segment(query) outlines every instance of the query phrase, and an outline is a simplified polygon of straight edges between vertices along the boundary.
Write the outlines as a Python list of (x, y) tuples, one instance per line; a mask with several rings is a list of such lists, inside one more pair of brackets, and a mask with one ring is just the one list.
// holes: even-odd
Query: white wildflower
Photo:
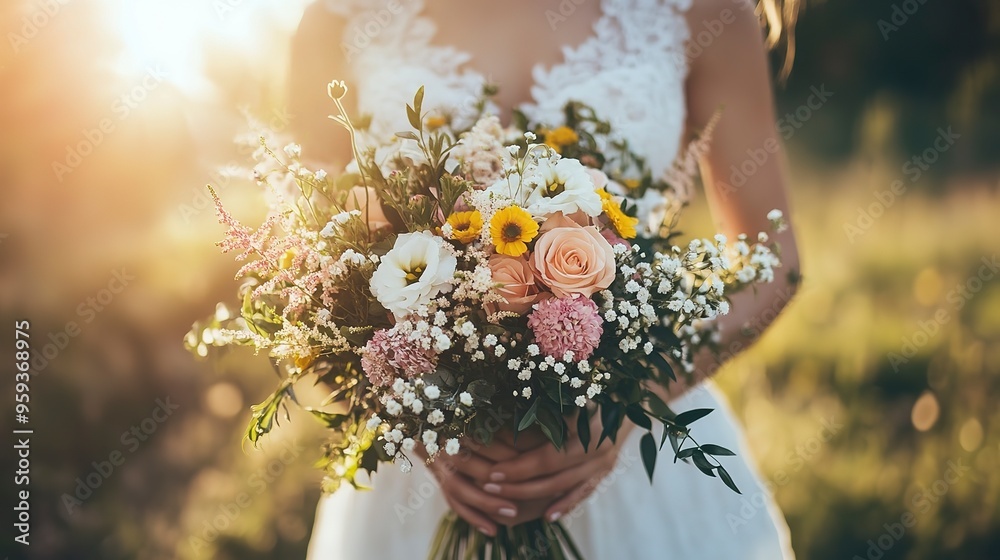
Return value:
[(444, 422), (445, 418), (443, 413), (439, 410), (435, 409), (430, 412), (427, 416), (427, 421), (431, 424), (436, 426)]

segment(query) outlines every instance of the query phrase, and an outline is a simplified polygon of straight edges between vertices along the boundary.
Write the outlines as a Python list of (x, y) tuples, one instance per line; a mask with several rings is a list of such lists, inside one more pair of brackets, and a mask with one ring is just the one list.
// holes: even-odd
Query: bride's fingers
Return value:
[(511, 447), (521, 452), (533, 449), (541, 445), (549, 443), (548, 439), (538, 430), (528, 430), (516, 433), (510, 430), (505, 430), (497, 434), (496, 438), (502, 441)]
[(582, 446), (578, 441), (568, 440), (562, 451), (551, 445), (544, 445), (529, 451), (525, 452), (510, 460), (497, 462), (491, 471), (489, 479), (493, 482), (512, 482), (523, 481), (558, 472), (607, 452), (610, 446), (601, 452), (588, 454), (584, 450)]
[(518, 510), (517, 506), (513, 501), (488, 493), (474, 485), (471, 481), (462, 475), (455, 473), (451, 473), (438, 478), (443, 492), (455, 501), (460, 502), (469, 507), (490, 515), (496, 515), (502, 518), (511, 518), (516, 517)]
[(474, 480), (488, 480), (489, 474), (492, 470), (494, 462), (486, 459), (470, 450), (464, 450), (457, 455), (448, 458), (448, 463), (452, 469), (469, 477)]
[(600, 483), (607, 475), (611, 471), (611, 467), (587, 478), (574, 487), (566, 494), (554, 502), (546, 511), (544, 517), (547, 521), (554, 522), (574, 509), (591, 495), (597, 488)]
[(488, 446), (473, 440), (464, 443), (466, 448), (475, 454), (479, 455), (490, 461), (496, 462), (510, 460), (520, 455), (522, 452), (501, 440), (494, 438)]
[(585, 462), (552, 475), (533, 479), (525, 482), (509, 483), (500, 483), (490, 482), (483, 486), (484, 491), (506, 498), (516, 500), (533, 500), (543, 498), (553, 498), (561, 496), (574, 488), (600, 470), (603, 466)]

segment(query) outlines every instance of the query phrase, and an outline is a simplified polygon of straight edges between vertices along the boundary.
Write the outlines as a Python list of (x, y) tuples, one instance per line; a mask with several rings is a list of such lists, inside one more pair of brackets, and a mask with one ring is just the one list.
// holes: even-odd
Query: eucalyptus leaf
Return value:
[(678, 415), (674, 420), (678, 424), (682, 426), (687, 426), (710, 413), (715, 409), (703, 408), (698, 409), (694, 409), (686, 411)]
[(715, 466), (710, 463), (702, 451), (698, 449), (695, 449), (691, 455), (695, 465), (703, 472), (711, 476), (715, 476), (713, 472)]
[(626, 414), (629, 419), (638, 426), (648, 431), (652, 430), (652, 423), (645, 410), (637, 404), (627, 406), (626, 410)]
[(734, 456), (737, 454), (732, 451), (724, 447), (718, 445), (712, 444), (705, 444), (701, 445), (701, 449), (706, 453), (715, 456)]
[(305, 407), (305, 410), (308, 412), (321, 423), (325, 425), (327, 428), (336, 429), (342, 428), (344, 423), (348, 421), (350, 417), (348, 415), (331, 413), (315, 409), (311, 407)]
[(518, 431), (523, 431), (532, 425), (536, 421), (538, 408), (540, 400), (536, 399), (524, 414), (518, 424)]
[(588, 409), (585, 407), (580, 409), (577, 419), (577, 430), (580, 441), (586, 453), (588, 450), (591, 438), (590, 425), (590, 414)]
[(717, 469), (718, 474), (722, 481), (730, 488), (738, 494), (742, 494), (741, 492), (735, 484), (728, 472), (721, 465)]
[(654, 436), (651, 432), (647, 432), (640, 440), (640, 448), (643, 465), (652, 484), (657, 452), (657, 447)]

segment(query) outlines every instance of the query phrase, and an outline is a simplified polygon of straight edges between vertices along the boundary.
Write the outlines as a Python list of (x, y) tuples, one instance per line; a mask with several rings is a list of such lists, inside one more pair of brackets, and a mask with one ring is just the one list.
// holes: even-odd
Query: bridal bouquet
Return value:
[[(344, 83), (333, 82), (329, 91), (340, 113), (330, 117), (351, 132), (356, 160), (337, 177), (305, 169), (294, 144), (277, 153), (262, 140), (257, 177), (272, 192), (270, 214), (260, 228), (245, 227), (230, 215), (213, 192), (221, 222), (229, 228), (221, 247), (243, 259), (242, 312), (233, 320), (225, 313), (194, 327), (186, 342), (195, 353), (207, 355), (207, 346), (246, 345), (270, 355), (282, 378), (275, 392), (255, 407), (246, 436), (254, 444), (273, 428), (287, 401), (297, 402), (294, 384), (311, 375), (331, 389), (321, 406), (304, 408), (330, 429), (322, 454), (325, 491), (362, 483), (358, 475), (390, 462), (406, 472), (418, 461), (459, 454), (467, 443), (490, 444), (497, 417), (511, 419), (503, 428), (518, 432), (537, 428), (557, 448), (573, 433), (586, 448), (614, 439), (626, 419), (647, 432), (640, 439), (641, 458), (651, 477), (659, 450), (669, 441), (674, 455), (738, 491), (718, 457), (732, 451), (693, 439), (690, 424), (711, 410), (673, 411), (653, 389), (691, 371), (695, 351), (712, 343), (712, 319), (729, 312), (728, 294), (758, 282), (770, 282), (778, 261), (763, 233), (753, 239), (695, 239), (684, 247), (671, 245), (672, 229), (696, 160), (706, 146), (705, 137), (693, 143), (665, 179), (652, 177), (645, 164), (587, 106), (568, 104), (565, 123), (551, 129), (532, 122), (508, 130), (493, 116), (484, 116), (468, 130), (456, 130), (445, 116), (422, 110), (423, 90), (405, 108), (412, 130), (399, 132), (392, 143), (362, 148), (362, 131), (343, 109)], [(444, 520), (430, 556), (448, 559), (458, 551), (499, 558), (579, 556), (564, 527), (539, 520), (486, 538), (452, 515)], [(602, 433), (590, 434), (590, 417), (600, 415)], [(662, 425), (659, 438), (654, 436), (654, 422)], [(780, 212), (768, 216), (779, 227)]]

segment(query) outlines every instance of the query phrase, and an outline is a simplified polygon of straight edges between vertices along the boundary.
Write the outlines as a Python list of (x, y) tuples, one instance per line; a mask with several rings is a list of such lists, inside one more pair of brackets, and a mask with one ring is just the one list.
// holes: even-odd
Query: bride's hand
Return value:
[[(472, 441), (464, 441), (461, 451), (455, 457), (441, 453), (428, 465), (438, 482), (444, 497), (450, 507), (461, 517), (487, 535), (495, 536), (498, 522), (509, 526), (518, 523), (524, 514), (534, 515), (530, 519), (539, 518), (543, 505), (525, 508), (527, 504), (487, 493), (482, 488), (497, 462), (513, 460), (525, 449), (540, 445), (541, 441), (519, 439), (516, 445), (508, 438), (497, 438), (487, 447)], [(420, 456), (426, 458), (421, 451)]]
[[(548, 507), (544, 509), (544, 519), (554, 521), (572, 510), (592, 493), (603, 478), (614, 468), (621, 445), (634, 425), (626, 421), (617, 435), (618, 444), (607, 439), (595, 449), (596, 436), (589, 449), (585, 452), (575, 428), (575, 422), (569, 422), (571, 429), (567, 435), (563, 449), (559, 451), (549, 443), (535, 447), (512, 458), (498, 460), (489, 472), (482, 489), (495, 496), (510, 500), (549, 503)], [(521, 522), (540, 517), (539, 512), (519, 512), (515, 522)], [(591, 417), (591, 434), (600, 434), (603, 428), (598, 415)]]

